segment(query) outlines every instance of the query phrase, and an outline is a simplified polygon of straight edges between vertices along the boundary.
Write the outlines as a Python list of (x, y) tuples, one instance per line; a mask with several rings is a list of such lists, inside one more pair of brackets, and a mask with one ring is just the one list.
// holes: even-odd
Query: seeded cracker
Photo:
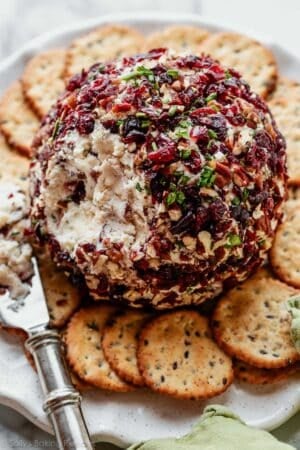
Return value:
[(287, 208), (287, 216), (284, 222), (278, 227), (270, 254), (270, 258), (273, 269), (281, 280), (297, 288), (300, 288), (300, 200), (291, 200), (287, 203), (291, 206)]
[(59, 49), (54, 49), (38, 54), (29, 61), (22, 76), (22, 82), (24, 94), (30, 105), (36, 114), (41, 118), (48, 112), (50, 108), (55, 102), (64, 89), (63, 73), (65, 62), (65, 50)]
[(253, 366), (267, 369), (285, 367), (299, 360), (299, 356), (292, 342), (290, 334), (290, 327), (291, 319), (286, 307), (286, 300), (298, 292), (291, 287), (274, 279), (261, 277), (259, 271), (253, 277), (228, 292), (219, 302), (213, 314), (212, 322), (214, 335), (217, 342), (226, 353)]
[(67, 360), (72, 369), (79, 378), (96, 387), (113, 391), (126, 392), (132, 390), (132, 387), (124, 382), (113, 372), (104, 356), (101, 345), (102, 331), (107, 321), (115, 311), (115, 307), (100, 305), (84, 309), (79, 310), (71, 319), (68, 325), (65, 336), (66, 350), (66, 354)]
[(132, 28), (120, 25), (107, 25), (82, 36), (72, 42), (67, 52), (65, 70), (65, 77), (68, 78), (76, 73), (80, 73), (83, 68), (87, 69), (95, 63), (109, 60), (138, 53), (141, 49), (144, 43), (144, 37), (137, 31)]
[(165, 47), (171, 48), (177, 52), (182, 52), (189, 51), (196, 54), (199, 54), (199, 47), (202, 42), (209, 36), (209, 32), (206, 30), (198, 27), (188, 26), (177, 26), (175, 25), (151, 34), (146, 38), (145, 47), (146, 51), (150, 50), (154, 48)]
[(220, 61), (224, 66), (232, 67), (241, 73), (242, 77), (249, 83), (253, 91), (265, 98), (275, 89), (278, 75), (277, 63), (271, 51), (256, 41), (246, 36), (227, 32), (212, 34), (209, 38), (205, 40), (201, 46), (201, 52), (208, 54)]
[(36, 116), (29, 107), (25, 101), (20, 81), (15, 81), (8, 89), (0, 101), (0, 129), (10, 145), (11, 145), (17, 150), (29, 157), (31, 156), (31, 145), (33, 138), (39, 127), (39, 121)]
[(12, 182), (12, 181), (26, 191), (28, 183), (27, 179), (29, 167), (29, 161), (26, 157), (22, 156), (9, 146), (2, 135), (0, 133), (0, 183), (5, 182)]
[(280, 80), (279, 85), (276, 89), (269, 103), (269, 106), (272, 112), (280, 130), (286, 139), (287, 147), (287, 161), (289, 180), (289, 184), (292, 185), (300, 186), (300, 84), (284, 78)]
[(244, 382), (257, 385), (263, 385), (274, 384), (285, 380), (295, 373), (299, 372), (300, 368), (299, 363), (296, 363), (284, 368), (274, 369), (268, 369), (258, 368), (251, 366), (246, 363), (239, 361), (234, 361), (234, 374), (236, 378)]
[(47, 301), (47, 304), (51, 321), (51, 326), (60, 328), (67, 322), (74, 312), (79, 306), (81, 299), (79, 291), (71, 282), (64, 273), (63, 271), (58, 269), (56, 265), (52, 262), (48, 253), (39, 252), (38, 257), (40, 274), (42, 279)]
[(104, 329), (102, 344), (104, 355), (114, 371), (123, 379), (128, 382), (138, 386), (143, 386), (144, 382), (142, 377), (138, 368), (136, 355), (138, 343), (138, 336), (145, 322), (151, 315), (142, 311), (128, 310), (112, 317), (112, 318)]
[(175, 311), (156, 318), (146, 325), (140, 335), (138, 353), (138, 363), (146, 385), (160, 393), (183, 399), (200, 399), (212, 397), (222, 393), (227, 389), (233, 380), (232, 361), (215, 343), (212, 339), (207, 318), (203, 317), (197, 311)]

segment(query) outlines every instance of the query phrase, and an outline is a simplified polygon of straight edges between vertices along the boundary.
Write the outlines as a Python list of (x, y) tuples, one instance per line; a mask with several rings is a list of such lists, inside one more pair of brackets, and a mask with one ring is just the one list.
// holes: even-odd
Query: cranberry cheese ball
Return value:
[(90, 70), (72, 78), (65, 93), (46, 118), (34, 143), (36, 154), (31, 170), (32, 221), (36, 234), (49, 245), (54, 259), (57, 263), (82, 274), (93, 298), (122, 300), (133, 306), (152, 306), (160, 309), (200, 303), (219, 294), (224, 289), (244, 279), (263, 262), (281, 215), (281, 205), (285, 195), (286, 173), (285, 144), (265, 103), (254, 94), (236, 71), (224, 68), (211, 58), (188, 55), (176, 56), (164, 49), (157, 49), (148, 53), (105, 64), (96, 64)]

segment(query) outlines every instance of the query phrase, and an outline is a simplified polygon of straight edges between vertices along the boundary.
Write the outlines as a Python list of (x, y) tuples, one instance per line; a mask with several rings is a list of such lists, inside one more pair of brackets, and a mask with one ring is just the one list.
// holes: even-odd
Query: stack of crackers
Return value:
[(54, 266), (48, 254), (36, 248), (53, 327), (62, 328), (68, 362), (73, 372), (74, 382), (81, 389), (89, 387), (125, 392), (142, 387), (148, 387), (156, 392), (183, 399), (200, 399), (212, 397), (225, 391), (235, 378), (251, 384), (268, 384), (282, 381), (299, 370), (299, 358), (290, 336), (290, 318), (286, 308), (286, 299), (300, 293), (300, 83), (279, 77), (275, 56), (265, 47), (249, 37), (227, 32), (210, 34), (206, 29), (188, 26), (172, 26), (145, 37), (134, 29), (122, 25), (108, 25), (76, 38), (67, 49), (53, 49), (37, 55), (27, 63), (22, 78), (10, 86), (0, 101), (0, 181), (12, 181), (27, 189), (28, 185), (27, 175), (31, 156), (31, 143), (43, 117), (63, 91), (68, 78), (97, 62), (127, 56), (157, 47), (171, 47), (177, 52), (188, 51), (195, 54), (209, 54), (226, 66), (233, 67), (240, 72), (253, 89), (267, 101), (280, 129), (287, 141), (288, 167), (290, 188), (285, 221), (279, 226), (270, 255), (270, 266), (259, 270), (253, 277), (223, 295), (209, 314), (203, 314), (197, 309), (183, 309), (162, 313), (128, 309), (122, 310), (110, 304), (84, 302), (78, 290), (69, 280), (65, 274)]

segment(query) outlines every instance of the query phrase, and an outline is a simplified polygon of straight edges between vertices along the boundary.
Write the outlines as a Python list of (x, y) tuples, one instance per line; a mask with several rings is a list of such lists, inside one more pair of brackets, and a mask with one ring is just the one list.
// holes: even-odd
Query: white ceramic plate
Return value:
[[(207, 402), (199, 402), (179, 401), (156, 395), (147, 391), (140, 390), (134, 393), (124, 394), (112, 394), (99, 391), (91, 391), (84, 395), (83, 408), (93, 440), (107, 441), (121, 446), (137, 441), (146, 439), (181, 435), (187, 432), (200, 415)], [(152, 13), (107, 16), (82, 23), (35, 39), (0, 65), (0, 94), (14, 80), (19, 77), (28, 58), (46, 48), (66, 45), (76, 36), (104, 23), (123, 22), (134, 26), (146, 33), (170, 24), (183, 23), (203, 26), (212, 31), (231, 30), (243, 32), (261, 40), (273, 50), (277, 58), (281, 73), (296, 79), (300, 77), (300, 61), (266, 36), (259, 36), (246, 30), (242, 30), (194, 15), (183, 15)], [(274, 386), (258, 387), (242, 384), (234, 383), (225, 394), (213, 399), (210, 403), (221, 403), (231, 408), (237, 413), (250, 425), (273, 430), (300, 409), (300, 382), (295, 377), (286, 382)], [(0, 339), (0, 402), (16, 409), (41, 428), (50, 431), (49, 423), (42, 410), (42, 397), (37, 377), (26, 360), (21, 349), (12, 338), (1, 332)]]

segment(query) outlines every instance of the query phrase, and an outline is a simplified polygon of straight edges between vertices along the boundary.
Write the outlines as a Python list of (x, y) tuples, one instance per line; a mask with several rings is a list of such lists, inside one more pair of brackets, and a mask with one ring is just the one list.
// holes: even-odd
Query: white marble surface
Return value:
[[(26, 41), (39, 34), (76, 21), (108, 13), (124, 11), (157, 10), (198, 13), (208, 15), (220, 20), (230, 21), (248, 29), (267, 33), (280, 39), (283, 44), (300, 57), (299, 39), (300, 7), (300, 0), (253, 0), (246, 2), (238, 0), (110, 0), (0, 0), (0, 59), (4, 58), (10, 54)], [(57, 449), (54, 439), (39, 430), (18, 414), (8, 408), (0, 406), (0, 450), (19, 449)], [(300, 416), (299, 414), (275, 432), (278, 438), (289, 442), (300, 450)], [(107, 450), (113, 447), (101, 444), (96, 446), (98, 450)]]

